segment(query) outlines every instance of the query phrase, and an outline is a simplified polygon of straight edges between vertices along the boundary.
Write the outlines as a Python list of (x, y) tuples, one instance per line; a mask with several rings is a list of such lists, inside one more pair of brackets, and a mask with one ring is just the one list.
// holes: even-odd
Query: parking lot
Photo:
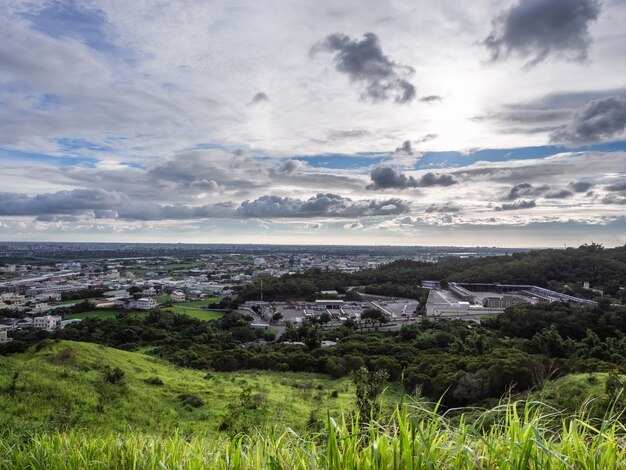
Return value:
[(413, 299), (378, 299), (378, 300), (355, 302), (320, 301), (316, 302), (282, 302), (272, 304), (273, 312), (282, 314), (282, 321), (289, 321), (295, 323), (302, 322), (305, 318), (314, 319), (319, 317), (322, 313), (327, 312), (331, 317), (333, 323), (345, 321), (349, 319), (355, 320), (359, 320), (363, 311), (368, 308), (376, 308), (382, 311), (391, 319), (409, 318), (414, 316), (418, 305), (417, 301)]

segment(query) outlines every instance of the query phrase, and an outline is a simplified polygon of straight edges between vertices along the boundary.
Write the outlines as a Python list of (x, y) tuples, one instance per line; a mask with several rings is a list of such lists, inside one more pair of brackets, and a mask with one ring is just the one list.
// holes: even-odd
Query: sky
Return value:
[(7, 0), (0, 3), (0, 241), (78, 241), (481, 246), (522, 247), (562, 247), (594, 242), (610, 246), (626, 244), (626, 28), (626, 3), (622, 0), (424, 0), (328, 1), (84, 0)]

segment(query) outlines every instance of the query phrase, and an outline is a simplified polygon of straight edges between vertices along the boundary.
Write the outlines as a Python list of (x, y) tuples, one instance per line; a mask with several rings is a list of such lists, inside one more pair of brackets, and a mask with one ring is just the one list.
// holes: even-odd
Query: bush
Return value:
[(124, 371), (117, 367), (113, 368), (107, 366), (103, 373), (103, 377), (105, 382), (116, 385), (121, 385), (125, 384), (125, 375)]
[(177, 398), (181, 403), (183, 407), (189, 410), (202, 407), (205, 403), (201, 398), (194, 394), (180, 394)]
[(150, 385), (160, 386), (164, 385), (164, 383), (160, 377), (154, 376), (155, 377), (150, 377), (145, 379), (144, 382)]

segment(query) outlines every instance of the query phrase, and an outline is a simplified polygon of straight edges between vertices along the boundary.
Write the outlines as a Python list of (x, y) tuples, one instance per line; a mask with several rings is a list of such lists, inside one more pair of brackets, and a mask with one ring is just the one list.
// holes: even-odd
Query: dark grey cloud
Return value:
[(547, 185), (535, 186), (526, 182), (515, 185), (509, 189), (508, 193), (502, 197), (502, 200), (513, 200), (517, 199), (521, 197), (534, 196), (539, 195), (549, 190), (551, 188)]
[(406, 175), (390, 167), (376, 167), (371, 172), (370, 176), (372, 183), (366, 186), (366, 189), (374, 190), (377, 189), (385, 189), (394, 188), (399, 189), (410, 188), (414, 188), (418, 186), (418, 182), (414, 177)]
[(551, 142), (558, 143), (578, 145), (604, 141), (619, 137), (626, 131), (626, 99), (615, 96), (606, 98), (592, 101), (575, 111), (569, 123), (553, 132), (550, 137)]
[(520, 200), (510, 203), (506, 203), (495, 207), (495, 211), (500, 211), (517, 210), (521, 209), (532, 208), (536, 206), (535, 200)]
[(412, 145), (410, 140), (405, 140), (401, 146), (396, 148), (394, 152), (395, 153), (400, 153), (400, 152), (404, 153), (408, 155), (413, 155)]
[(423, 187), (442, 186), (450, 186), (456, 184), (457, 180), (453, 176), (446, 174), (437, 174), (430, 172), (417, 179), (412, 176), (406, 176), (405, 174), (390, 167), (376, 167), (371, 171), (370, 176), (372, 182), (365, 188), (370, 190), (383, 189), (388, 189), (392, 188), (399, 189)]
[(416, 88), (406, 78), (414, 73), (413, 68), (396, 63), (383, 53), (378, 37), (373, 33), (369, 32), (364, 35), (363, 39), (353, 39), (341, 33), (336, 33), (328, 36), (311, 50), (312, 55), (321, 50), (333, 53), (336, 70), (348, 75), (351, 81), (364, 85), (360, 97), (365, 100), (380, 101), (392, 98), (398, 103), (409, 103), (415, 98)]
[(611, 195), (603, 198), (601, 201), (606, 204), (621, 205), (626, 205), (626, 197), (620, 197)]
[(598, 18), (601, 8), (600, 2), (596, 0), (519, 0), (516, 4), (493, 19), (493, 30), (483, 43), (489, 50), (493, 61), (514, 54), (529, 61), (527, 65), (537, 64), (551, 55), (577, 61), (584, 61), (587, 57), (591, 39), (589, 32), (589, 25)]
[(235, 216), (246, 218), (295, 218), (318, 217), (355, 217), (385, 215), (395, 215), (409, 212), (409, 204), (397, 198), (392, 198), (384, 200), (364, 200), (358, 201), (331, 193), (325, 194), (320, 193), (306, 200), (302, 200), (294, 198), (271, 195), (262, 196), (252, 201), (248, 200), (241, 203), (240, 207), (236, 209)]
[(292, 159), (287, 161), (284, 164), (279, 167), (278, 171), (282, 173), (289, 174), (291, 174), (295, 172), (295, 171), (305, 167), (306, 165), (305, 163), (299, 160)]
[(562, 92), (550, 93), (530, 103), (525, 103), (513, 106), (524, 108), (526, 107), (548, 111), (553, 110), (572, 110), (583, 106), (592, 101), (596, 100), (603, 99), (609, 96), (616, 96), (622, 98), (626, 98), (626, 88), (612, 88), (614, 89), (593, 90), (570, 92)]
[(568, 190), (563, 189), (556, 191), (547, 193), (543, 196), (547, 199), (565, 199), (570, 197), (573, 196), (573, 192)]
[(100, 189), (76, 189), (59, 191), (54, 193), (44, 193), (33, 196), (16, 193), (0, 193), (0, 216), (12, 216), (31, 215), (36, 216), (54, 214), (79, 214), (88, 210), (103, 209), (108, 209), (114, 206), (120, 206), (129, 202), (128, 197), (121, 193), (114, 191), (107, 191)]
[(101, 219), (117, 219), (142, 221), (161, 220), (177, 220), (215, 218), (275, 218), (344, 217), (348, 218), (402, 214), (408, 212), (410, 208), (409, 203), (398, 198), (355, 200), (335, 194), (318, 194), (306, 200), (272, 195), (262, 196), (253, 200), (247, 200), (239, 204), (227, 202), (197, 206), (181, 204), (162, 205), (151, 202), (133, 201), (124, 194), (96, 189), (79, 189), (70, 191), (61, 191), (33, 196), (13, 193), (0, 193), (0, 216), (36, 216), (37, 220), (46, 222), (73, 221), (79, 220), (76, 216), (83, 216)]
[(570, 189), (576, 193), (580, 193), (587, 192), (592, 186), (593, 188), (594, 184), (589, 182), (583, 181), (576, 181), (578, 182), (573, 182), (569, 184)]
[(268, 95), (264, 92), (257, 92), (253, 97), (251, 101), (250, 102), (251, 105), (257, 104), (270, 101)]
[(622, 181), (606, 186), (607, 191), (618, 192), (626, 192), (626, 180)]
[(433, 204), (425, 209), (425, 213), (450, 213), (461, 212), (462, 208), (449, 202), (444, 203), (446, 204), (440, 205)]
[(419, 98), (419, 101), (424, 102), (432, 103), (435, 102), (443, 101), (443, 97), (442, 97), (438, 95), (428, 95)]
[(430, 172), (423, 175), (418, 181), (418, 187), (446, 186), (450, 186), (459, 183), (452, 175), (446, 174), (437, 174)]

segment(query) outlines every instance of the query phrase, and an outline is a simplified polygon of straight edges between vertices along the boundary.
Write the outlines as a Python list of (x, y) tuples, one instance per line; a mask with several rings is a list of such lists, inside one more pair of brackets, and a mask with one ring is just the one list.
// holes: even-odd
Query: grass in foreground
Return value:
[[(0, 469), (110, 468), (131, 469), (209, 468), (214, 469), (315, 469), (467, 469), (471, 468), (502, 469), (616, 469), (626, 466), (625, 427), (616, 420), (608, 418), (598, 425), (587, 421), (583, 415), (567, 421), (554, 414), (543, 414), (544, 406), (530, 404), (510, 403), (499, 406), (473, 421), (453, 425), (443, 417), (418, 404), (400, 406), (387, 422), (371, 421), (367, 427), (360, 427), (356, 420), (328, 418), (326, 430), (321, 433), (300, 435), (289, 429), (275, 429), (238, 436), (230, 440), (225, 438), (209, 439), (198, 435), (185, 438), (179, 434), (163, 437), (134, 434), (94, 437), (78, 432), (35, 435), (25, 440), (10, 433), (0, 439)], [(493, 424), (484, 428), (486, 415)]]

